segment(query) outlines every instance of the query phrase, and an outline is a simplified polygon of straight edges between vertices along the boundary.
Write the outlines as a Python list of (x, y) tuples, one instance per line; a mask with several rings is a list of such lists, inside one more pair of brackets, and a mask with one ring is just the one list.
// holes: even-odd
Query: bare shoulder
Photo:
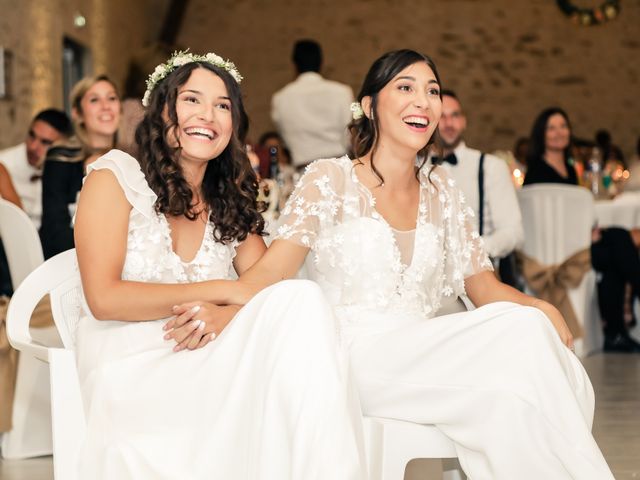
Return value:
[(127, 205), (129, 209), (131, 208), (124, 191), (114, 172), (108, 169), (103, 169), (99, 170), (92, 170), (85, 178), (80, 194), (79, 210), (83, 204), (87, 203), (107, 205), (114, 207)]

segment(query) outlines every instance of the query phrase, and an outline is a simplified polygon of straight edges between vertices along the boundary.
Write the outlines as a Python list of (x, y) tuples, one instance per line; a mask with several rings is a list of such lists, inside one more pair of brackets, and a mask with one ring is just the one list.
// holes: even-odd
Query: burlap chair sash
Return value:
[(572, 289), (579, 286), (584, 276), (591, 268), (590, 250), (588, 248), (577, 252), (560, 264), (554, 265), (545, 265), (519, 251), (516, 253), (521, 272), (531, 290), (540, 298), (554, 305), (562, 314), (570, 330), (575, 338), (583, 337), (583, 329), (578, 321), (567, 293), (567, 289)]

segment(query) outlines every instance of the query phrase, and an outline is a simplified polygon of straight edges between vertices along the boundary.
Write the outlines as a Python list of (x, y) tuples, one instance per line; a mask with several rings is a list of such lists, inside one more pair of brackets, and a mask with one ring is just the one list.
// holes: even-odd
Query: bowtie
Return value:
[[(445, 156), (442, 160), (443, 162), (447, 162), (454, 166), (457, 165), (458, 161), (456, 155), (452, 152)], [(439, 157), (435, 156), (432, 157), (434, 164), (439, 162)]]

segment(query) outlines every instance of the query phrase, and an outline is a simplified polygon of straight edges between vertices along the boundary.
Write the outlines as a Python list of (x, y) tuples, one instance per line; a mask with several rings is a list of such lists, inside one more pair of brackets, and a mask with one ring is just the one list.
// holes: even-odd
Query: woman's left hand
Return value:
[(562, 342), (570, 349), (574, 352), (573, 336), (566, 323), (562, 315), (558, 309), (549, 303), (540, 299), (536, 299), (532, 306), (542, 311), (549, 319), (559, 335)]
[(190, 302), (173, 307), (174, 317), (166, 323), (163, 329), (169, 332), (163, 337), (167, 340), (173, 340), (177, 343), (173, 350), (177, 352), (186, 349), (194, 350), (203, 347), (218, 336), (242, 307), (235, 305), (220, 306), (205, 302)]

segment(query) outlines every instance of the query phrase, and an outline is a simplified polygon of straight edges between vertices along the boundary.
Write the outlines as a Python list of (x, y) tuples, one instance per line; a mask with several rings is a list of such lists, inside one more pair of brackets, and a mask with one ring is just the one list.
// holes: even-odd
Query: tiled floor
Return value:
[[(625, 355), (597, 354), (586, 359), (584, 363), (589, 373), (596, 392), (596, 411), (594, 427), (594, 434), (617, 480), (640, 480), (640, 355)], [(53, 478), (51, 456), (23, 461), (0, 461), (0, 480), (49, 480)], [(411, 474), (412, 479), (419, 478)]]

